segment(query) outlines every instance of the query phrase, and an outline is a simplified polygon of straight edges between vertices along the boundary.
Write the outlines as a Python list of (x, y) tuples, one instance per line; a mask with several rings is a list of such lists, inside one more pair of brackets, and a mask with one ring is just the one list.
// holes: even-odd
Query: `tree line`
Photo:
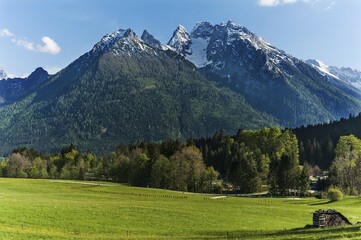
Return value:
[(89, 151), (83, 154), (72, 144), (62, 149), (60, 153), (48, 155), (41, 154), (32, 149), (22, 148), (14, 149), (7, 160), (1, 162), (0, 168), (2, 177), (41, 178), (76, 179), (85, 180), (103, 180), (126, 183), (134, 186), (164, 188), (182, 191), (201, 192), (211, 192), (213, 187), (213, 182), (218, 178), (218, 172), (212, 167), (206, 167), (203, 161), (201, 152), (196, 147), (185, 145), (178, 141), (168, 141), (158, 145), (154, 143), (144, 144), (139, 145), (119, 146), (117, 150), (106, 156), (97, 158), (94, 154)]
[(220, 191), (222, 182), (234, 191), (241, 193), (261, 192), (262, 185), (268, 185), (272, 194), (285, 194), (291, 189), (306, 190), (309, 184), (308, 179), (308, 168), (299, 165), (299, 155), (298, 142), (295, 134), (288, 130), (283, 131), (275, 127), (255, 131), (251, 130), (239, 130), (235, 136), (227, 135), (223, 130), (215, 132), (213, 136), (208, 138), (190, 139), (185, 142), (177, 140), (167, 140), (160, 142), (143, 142), (126, 145), (121, 144), (113, 152), (101, 157), (97, 157), (90, 151), (82, 153), (72, 144), (61, 149), (59, 153), (48, 154), (40, 153), (32, 149), (24, 148), (14, 149), (7, 159), (0, 164), (0, 173), (3, 177), (46, 178), (97, 180), (105, 180), (129, 184), (134, 186), (149, 187), (196, 192), (211, 192)]

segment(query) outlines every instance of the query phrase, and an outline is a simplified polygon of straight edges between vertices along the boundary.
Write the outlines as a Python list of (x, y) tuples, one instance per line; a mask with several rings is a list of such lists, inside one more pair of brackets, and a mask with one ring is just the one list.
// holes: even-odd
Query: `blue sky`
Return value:
[(212, 23), (218, 23), (230, 20), (235, 21), (264, 38), (275, 46), (301, 59), (317, 58), (329, 65), (346, 66), (361, 69), (361, 0), (356, 0), (0, 0), (0, 67), (8, 73), (21, 76), (29, 74), (37, 67), (41, 66), (52, 72), (65, 67), (84, 53), (90, 50), (95, 43), (104, 35), (120, 28), (132, 28), (139, 36), (145, 28), (163, 43), (167, 43), (176, 27), (181, 24), (190, 32), (198, 21), (208, 21)]

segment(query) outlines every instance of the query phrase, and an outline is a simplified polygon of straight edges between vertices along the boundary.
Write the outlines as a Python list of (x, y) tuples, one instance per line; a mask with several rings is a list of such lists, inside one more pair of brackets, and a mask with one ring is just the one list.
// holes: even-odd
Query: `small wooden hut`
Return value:
[(337, 226), (352, 225), (346, 217), (339, 212), (333, 209), (323, 210), (319, 210), (314, 212), (313, 215), (313, 226), (316, 227), (328, 227)]

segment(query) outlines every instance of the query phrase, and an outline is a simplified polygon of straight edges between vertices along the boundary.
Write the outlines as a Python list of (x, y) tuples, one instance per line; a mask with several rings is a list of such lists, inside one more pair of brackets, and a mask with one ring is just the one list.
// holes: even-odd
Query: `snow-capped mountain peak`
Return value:
[(186, 50), (187, 50), (190, 43), (190, 35), (185, 28), (181, 25), (180, 24), (174, 32), (172, 37), (168, 43), (167, 45), (174, 49), (176, 51), (180, 53), (182, 53)]
[(127, 30), (120, 29), (112, 33), (105, 35), (98, 43), (94, 45), (93, 49), (89, 53), (90, 55), (95, 56), (107, 51), (111, 51), (115, 54), (119, 54), (121, 52), (126, 52), (130, 55), (130, 52), (139, 51), (143, 51), (150, 52), (154, 53), (153, 47), (147, 44), (140, 38), (136, 34), (132, 29), (128, 28)]
[(110, 34), (106, 34), (98, 43), (96, 43), (91, 51), (91, 52), (95, 53), (103, 50), (114, 44), (116, 42), (121, 38), (125, 35), (124, 34), (126, 31), (122, 29), (120, 29)]
[(123, 37), (126, 38), (135, 39), (133, 38), (138, 38), (136, 34), (132, 29), (128, 28), (124, 33)]
[(255, 58), (254, 51), (261, 50), (266, 58), (265, 67), (275, 72), (281, 72), (277, 65), (284, 60), (291, 61), (291, 56), (286, 55), (283, 51), (279, 50), (263, 39), (250, 31), (246, 28), (241, 26), (238, 23), (231, 21), (226, 22), (214, 25), (208, 22), (198, 22), (190, 34), (187, 33), (184, 27), (180, 26), (177, 28), (168, 44), (171, 48), (184, 56), (196, 66), (196, 67), (201, 68), (212, 64), (214, 68), (219, 70), (223, 68), (227, 65), (225, 59), (226, 54), (228, 59), (232, 56), (233, 59), (231, 64), (235, 64), (239, 66), (243, 66), (243, 61), (248, 58)]

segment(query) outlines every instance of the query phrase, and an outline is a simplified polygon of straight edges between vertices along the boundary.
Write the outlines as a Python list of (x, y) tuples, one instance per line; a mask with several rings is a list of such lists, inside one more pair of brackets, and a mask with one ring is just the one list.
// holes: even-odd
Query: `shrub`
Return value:
[(339, 190), (341, 189), (335, 186), (330, 186), (328, 190), (328, 194), (327, 195), (328, 199), (330, 199), (332, 201), (338, 201), (342, 199), (343, 198), (343, 194), (341, 190)]
[(327, 199), (328, 198), (327, 193), (328, 192), (325, 192), (321, 191), (323, 192), (319, 192), (314, 196), (318, 199)]

